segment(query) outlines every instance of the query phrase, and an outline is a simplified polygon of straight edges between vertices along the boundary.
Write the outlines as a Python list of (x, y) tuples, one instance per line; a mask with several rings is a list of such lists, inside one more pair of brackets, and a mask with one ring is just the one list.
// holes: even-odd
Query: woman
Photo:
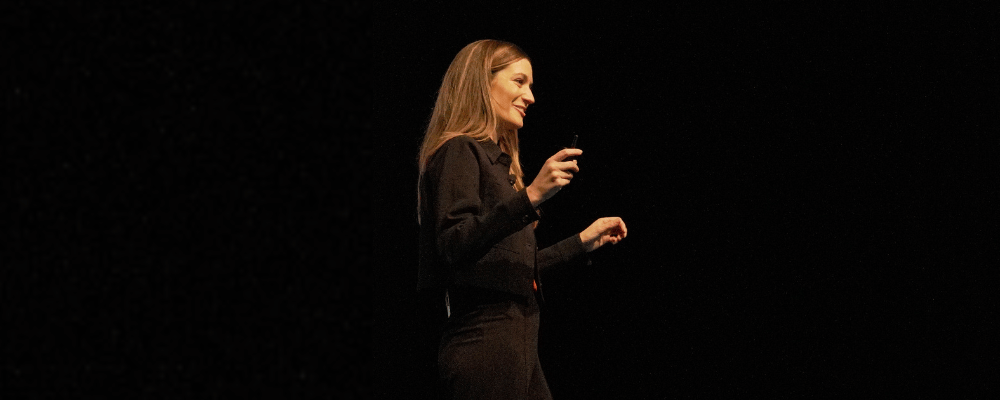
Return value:
[(540, 205), (569, 183), (579, 170), (578, 161), (566, 159), (582, 155), (580, 149), (563, 149), (548, 159), (531, 184), (525, 187), (519, 158), (518, 129), (523, 127), (527, 108), (536, 101), (532, 95), (533, 75), (530, 60), (522, 50), (511, 43), (482, 39), (463, 48), (452, 62), (443, 80), (419, 156), (420, 173), (418, 198), (420, 226), (420, 260), (418, 290), (439, 291), (449, 317), (443, 328), (438, 354), (439, 376), (449, 397), (485, 399), (551, 398), (537, 355), (539, 272), (560, 264), (586, 261), (585, 254), (609, 243), (615, 244), (626, 236), (625, 223), (618, 217), (597, 219), (589, 228), (541, 251), (536, 247), (534, 233)]

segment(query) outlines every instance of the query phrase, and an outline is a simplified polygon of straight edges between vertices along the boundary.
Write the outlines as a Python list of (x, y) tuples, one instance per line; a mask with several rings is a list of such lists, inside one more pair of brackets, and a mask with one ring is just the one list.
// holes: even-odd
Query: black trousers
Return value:
[(548, 399), (552, 398), (539, 362), (538, 353), (539, 308), (535, 299), (507, 298), (500, 296), (487, 296), (451, 291), (452, 314), (444, 326), (438, 352), (438, 374), (447, 399)]

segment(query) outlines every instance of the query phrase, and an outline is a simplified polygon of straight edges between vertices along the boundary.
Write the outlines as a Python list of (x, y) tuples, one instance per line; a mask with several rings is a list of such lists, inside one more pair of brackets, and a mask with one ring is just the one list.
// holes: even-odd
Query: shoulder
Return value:
[(487, 158), (480, 145), (475, 139), (465, 135), (461, 135), (450, 139), (441, 145), (429, 159), (425, 174), (432, 181), (442, 180), (451, 181), (469, 179), (476, 180), (482, 168), (482, 164)]
[(473, 138), (467, 135), (458, 135), (449, 139), (442, 144), (440, 150), (453, 149), (471, 149), (474, 151), (478, 151), (481, 149), (481, 145)]
[(483, 151), (481, 144), (471, 137), (466, 135), (458, 135), (444, 142), (433, 155), (431, 158), (431, 163), (445, 159), (449, 159), (453, 160), (460, 159), (476, 160)]

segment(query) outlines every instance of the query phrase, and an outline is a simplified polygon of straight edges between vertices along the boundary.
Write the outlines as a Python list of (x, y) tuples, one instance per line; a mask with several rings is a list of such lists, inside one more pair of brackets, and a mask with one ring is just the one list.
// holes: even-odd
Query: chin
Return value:
[(503, 120), (501, 124), (501, 128), (504, 129), (514, 130), (523, 128), (523, 121), (522, 121)]
[(521, 119), (515, 119), (511, 121), (509, 121), (509, 123), (513, 128), (514, 129), (518, 129), (523, 128), (524, 124), (523, 120)]

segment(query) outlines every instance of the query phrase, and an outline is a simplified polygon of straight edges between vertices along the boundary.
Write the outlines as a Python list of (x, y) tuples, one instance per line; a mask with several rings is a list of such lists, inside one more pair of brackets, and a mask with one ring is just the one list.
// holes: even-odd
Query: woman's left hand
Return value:
[(623, 220), (618, 217), (605, 217), (597, 220), (580, 234), (581, 240), (588, 253), (599, 248), (608, 243), (616, 244), (627, 236), (627, 229)]

